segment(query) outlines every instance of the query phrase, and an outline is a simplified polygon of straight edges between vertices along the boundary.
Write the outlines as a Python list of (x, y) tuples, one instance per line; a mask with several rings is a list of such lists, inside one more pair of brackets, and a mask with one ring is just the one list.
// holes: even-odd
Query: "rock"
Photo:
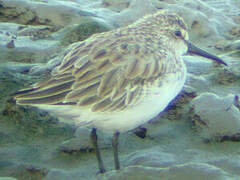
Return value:
[(192, 91), (188, 92), (184, 90), (182, 90), (173, 101), (169, 103), (164, 112), (162, 112), (160, 116), (161, 118), (165, 118), (169, 120), (181, 120), (185, 114), (184, 107), (188, 105), (191, 100), (195, 97), (196, 97), (196, 91)]
[(236, 175), (240, 176), (240, 171), (239, 173), (240, 165), (240, 161), (237, 159), (232, 159), (222, 158), (222, 159), (210, 161), (208, 163), (222, 169), (227, 172), (231, 173), (232, 174), (238, 174)]
[[(64, 26), (76, 24), (83, 22), (90, 17), (95, 18), (101, 21), (104, 21), (101, 17), (105, 15), (106, 12), (96, 10), (96, 5), (101, 3), (92, 3), (84, 1), (75, 2), (69, 1), (64, 1), (60, 4), (58, 0), (54, 0), (47, 2), (43, 2), (27, 0), (10, 0), (1, 2), (1, 15), (0, 20), (4, 22), (9, 22), (28, 25), (39, 25), (60, 26)], [(54, 11), (51, 10), (54, 9)]]
[(239, 52), (240, 48), (240, 40), (235, 40), (237, 41), (233, 41), (230, 45), (230, 50), (238, 50)]
[(75, 137), (62, 143), (59, 148), (60, 151), (68, 153), (79, 152), (85, 152), (92, 151), (93, 149), (90, 139), (90, 134), (91, 130), (88, 128), (82, 127), (78, 127), (75, 133)]
[(237, 27), (233, 27), (230, 31), (230, 33), (234, 36), (240, 37), (240, 26), (235, 26)]
[(16, 33), (17, 36), (29, 36), (32, 41), (35, 41), (41, 39), (50, 40), (54, 40), (53, 33), (56, 32), (62, 28), (61, 26), (46, 26), (42, 25), (36, 26), (30, 26), (32, 25), (24, 26), (22, 25)]
[(13, 38), (11, 41), (7, 43), (6, 47), (9, 48), (14, 48), (15, 47)]
[(1, 20), (4, 21), (8, 21), (13, 20), (18, 23), (21, 24), (27, 24), (35, 20), (33, 19), (37, 19), (36, 16), (36, 14), (31, 10), (25, 7), (21, 6), (15, 6), (12, 4), (10, 4), (14, 2), (6, 3), (8, 2), (2, 2), (1, 5)]
[(166, 167), (168, 166), (176, 163), (177, 159), (175, 156), (175, 155), (165, 152), (160, 148), (159, 147), (157, 148), (149, 148), (145, 150), (139, 150), (126, 156), (123, 161), (126, 167), (127, 166), (132, 166), (139, 165), (147, 167)]
[(15, 164), (9, 167), (1, 167), (1, 173), (0, 180), (9, 180), (32, 179), (30, 178), (38, 180), (39, 179), (43, 179), (43, 176), (44, 178), (47, 172), (47, 169), (43, 168), (36, 167), (36, 166), (25, 163), (24, 164), (18, 163)]
[[(31, 27), (27, 28), (25, 28), (26, 31), (21, 30), (20, 34), (25, 37), (29, 37), (30, 35), (30, 39), (35, 43), (41, 45), (40, 41), (51, 42), (56, 42), (57, 47), (58, 47), (54, 53), (50, 56), (49, 55), (47, 59), (54, 57), (45, 64), (35, 64), (31, 70), (30, 68), (30, 74), (36, 75), (38, 74), (42, 74), (51, 72), (56, 66), (60, 64), (63, 58), (71, 48), (75, 47), (81, 43), (81, 41), (87, 38), (92, 34), (105, 31), (110, 28), (109, 26), (99, 23), (93, 20), (90, 19), (82, 24), (69, 26), (60, 30), (56, 32), (55, 33), (56, 29), (52, 29), (50, 28), (45, 26), (37, 28), (32, 29)], [(35, 35), (39, 34), (44, 37), (45, 35), (51, 37), (50, 39), (46, 40), (38, 40), (39, 37), (35, 36)], [(34, 60), (34, 62), (41, 62), (36, 56)], [(43, 58), (49, 53), (45, 53), (41, 52), (44, 54), (40, 57)], [(62, 48), (63, 45), (65, 48), (63, 51), (59, 52)], [(55, 56), (55, 54), (57, 51), (59, 55)], [(46, 50), (50, 52), (51, 49)], [(40, 32), (45, 32), (41, 35), (42, 33)], [(33, 53), (39, 53), (37, 52), (33, 51), (35, 52)], [(32, 39), (35, 38), (35, 40)]]
[(229, 52), (233, 51), (236, 52), (234, 51), (238, 52), (240, 49), (240, 40), (220, 40), (222, 41), (218, 41), (215, 46), (215, 48), (223, 51), (231, 51)]
[(123, 26), (125, 26), (132, 23), (138, 19), (149, 13), (156, 11), (156, 9), (153, 5), (152, 1), (150, 0), (141, 1), (141, 3), (140, 4), (138, 0), (131, 0), (130, 5), (119, 13), (115, 14), (110, 15), (112, 16), (106, 17), (107, 21), (108, 21), (116, 27)]
[(196, 75), (199, 75), (206, 74), (210, 72), (211, 72), (211, 69), (212, 71), (214, 67), (213, 65), (213, 61), (211, 60), (209, 60), (205, 58), (203, 58), (199, 56), (184, 56), (184, 62), (186, 63), (187, 67), (188, 74), (189, 73)]
[(222, 50), (220, 51), (225, 51), (229, 49), (231, 45), (232, 41), (233, 40), (229, 41), (231, 40), (220, 40), (216, 42), (215, 47), (217, 49)]
[[(75, 137), (62, 143), (59, 147), (59, 150), (63, 152), (70, 153), (70, 154), (76, 152), (90, 152), (94, 150), (92, 145), (90, 137), (91, 129), (86, 127), (80, 127), (82, 126), (78, 127), (74, 135), (75, 135)], [(111, 148), (112, 138), (111, 136), (99, 130), (97, 131), (98, 141), (99, 147), (102, 149)]]
[(173, 179), (184, 180), (191, 179), (194, 177), (195, 180), (211, 179), (212, 180), (224, 180), (226, 179), (231, 180), (235, 180), (236, 177), (228, 173), (227, 173), (221, 169), (214, 166), (203, 163), (186, 163), (188, 164), (183, 164), (167, 167), (169, 168), (154, 168), (139, 166), (133, 166), (127, 167), (117, 172), (118, 171), (110, 171), (103, 175), (98, 177), (99, 180), (122, 180), (129, 179), (130, 176), (132, 180), (133, 179), (144, 180), (146, 179), (146, 176), (148, 180), (160, 180), (158, 179), (165, 180)]
[(67, 31), (66, 32), (63, 37), (62, 37), (60, 41), (62, 45), (66, 46), (67, 45), (87, 39), (90, 35), (97, 33), (103, 32), (109, 30), (110, 28), (103, 24), (96, 22), (98, 21), (94, 21), (90, 19), (89, 20), (83, 23), (79, 24), (75, 25), (77, 24), (68, 27), (63, 31)]
[(200, 76), (194, 75), (189, 73), (187, 76), (187, 77), (185, 85), (189, 86), (195, 89), (196, 90), (195, 93), (205, 92), (209, 90), (211, 86), (210, 87), (210, 83), (204, 76)]
[(102, 6), (109, 9), (113, 11), (120, 12), (126, 8), (128, 8), (131, 1), (132, 0), (117, 0), (119, 1), (111, 0), (103, 0), (102, 2)]
[(217, 74), (216, 81), (220, 84), (224, 85), (228, 85), (233, 83), (237, 81), (238, 81), (239, 77), (234, 73), (235, 72), (227, 69), (224, 69), (220, 71)]
[(92, 146), (88, 135), (87, 137), (75, 138), (73, 138), (69, 140), (65, 141), (60, 145), (58, 149), (62, 152), (70, 154), (72, 154), (80, 152), (90, 152), (94, 150)]
[[(46, 40), (42, 37), (40, 37), (44, 39), (32, 39), (32, 35), (28, 36), (24, 35), (22, 37), (21, 32), (23, 30), (19, 30), (19, 25), (17, 24), (11, 24), (8, 29), (7, 25), (11, 23), (0, 23), (0, 30), (4, 33), (0, 34), (0, 49), (1, 53), (0, 60), (2, 62), (19, 62), (36, 63), (45, 62), (49, 59), (55, 55), (55, 53), (59, 52), (61, 48), (60, 45), (57, 40), (51, 39)], [(19, 33), (20, 35), (17, 34)]]
[[(190, 1), (186, 0), (182, 1), (177, 1), (172, 0), (168, 1), (159, 1), (154, 5), (159, 9), (169, 9), (181, 15), (187, 23), (190, 30), (190, 34), (191, 40), (201, 44), (202, 43), (206, 45), (206, 40), (214, 39), (216, 42), (216, 38), (221, 39), (222, 38), (218, 35), (227, 32), (234, 27), (234, 23), (232, 19), (219, 12), (215, 9), (204, 2), (199, 0), (195, 1)], [(217, 28), (216, 27), (220, 26), (224, 28), (220, 28), (222, 29)], [(191, 16), (188, 15), (191, 14)]]
[(10, 177), (0, 177), (0, 180), (18, 180), (16, 178)]
[(71, 175), (69, 174), (65, 171), (56, 169), (53, 169), (49, 171), (45, 179), (48, 180), (64, 180), (71, 179)]
[(233, 137), (240, 133), (240, 112), (238, 108), (234, 104), (234, 95), (230, 94), (225, 97), (220, 97), (215, 94), (209, 93), (203, 93), (195, 98), (191, 103), (194, 113), (191, 118), (194, 123), (197, 127), (201, 129), (200, 132), (203, 137), (207, 139), (215, 139), (220, 140), (226, 136), (229, 137)]
[(147, 128), (142, 127), (138, 127), (134, 132), (134, 134), (137, 134), (135, 135), (141, 138), (145, 138), (147, 134)]
[(184, 91), (189, 94), (194, 94), (196, 97), (196, 92), (198, 91), (194, 88), (190, 86), (185, 84), (183, 88), (183, 92)]

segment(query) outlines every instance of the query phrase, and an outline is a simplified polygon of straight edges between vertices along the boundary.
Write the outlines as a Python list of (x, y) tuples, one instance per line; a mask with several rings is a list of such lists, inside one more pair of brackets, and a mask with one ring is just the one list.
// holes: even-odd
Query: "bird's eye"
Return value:
[(175, 35), (178, 37), (182, 37), (182, 35), (181, 31), (177, 30), (176, 32), (175, 30)]

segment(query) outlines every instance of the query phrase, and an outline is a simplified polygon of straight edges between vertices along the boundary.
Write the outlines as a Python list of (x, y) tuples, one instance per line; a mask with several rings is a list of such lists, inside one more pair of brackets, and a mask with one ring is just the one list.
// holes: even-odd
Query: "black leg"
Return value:
[(120, 133), (119, 132), (115, 132), (117, 133), (114, 133), (112, 143), (113, 151), (114, 155), (114, 159), (115, 169), (118, 170), (120, 169), (120, 165), (118, 155), (118, 138)]
[(98, 162), (100, 173), (105, 173), (106, 171), (104, 167), (100, 152), (99, 148), (98, 147), (97, 139), (96, 128), (93, 128), (91, 132), (91, 140), (94, 148), (96, 152), (96, 155)]

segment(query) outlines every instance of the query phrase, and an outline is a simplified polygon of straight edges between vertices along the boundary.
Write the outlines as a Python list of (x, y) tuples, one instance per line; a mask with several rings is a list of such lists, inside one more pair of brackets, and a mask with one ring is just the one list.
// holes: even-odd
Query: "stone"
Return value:
[(102, 2), (102, 6), (109, 9), (113, 11), (120, 12), (126, 8), (128, 8), (129, 4), (130, 4), (131, 0), (117, 0), (119, 1), (111, 0), (103, 0)]
[(224, 180), (226, 179), (231, 180), (235, 180), (236, 176), (230, 175), (232, 174), (227, 173), (221, 169), (214, 166), (203, 163), (189, 163), (185, 164), (181, 164), (173, 166), (171, 166), (167, 168), (154, 168), (139, 166), (133, 166), (127, 167), (119, 171), (120, 172), (112, 171), (108, 172), (104, 175), (98, 177), (99, 180), (123, 180), (131, 178), (132, 179), (145, 180), (147, 176), (147, 180), (160, 180), (158, 179), (165, 180), (174, 179), (183, 180), (192, 179), (194, 176), (194, 180), (201, 180), (205, 179), (218, 180)]
[(207, 80), (204, 76), (191, 74), (189, 73), (187, 77), (185, 85), (189, 86), (195, 89), (196, 91), (195, 93), (205, 92), (209, 90), (210, 90), (211, 86), (210, 87), (211, 82)]
[(184, 56), (184, 62), (186, 63), (188, 72), (189, 73), (196, 75), (200, 75), (210, 73), (212, 69), (213, 71), (214, 65), (213, 67), (213, 62), (207, 59), (197, 56)]
[(140, 4), (138, 0), (132, 0), (129, 5), (128, 8), (126, 8), (119, 13), (115, 14), (113, 14), (110, 16), (105, 18), (116, 27), (123, 26), (130, 24), (138, 19), (143, 16), (149, 13), (156, 11), (156, 9), (153, 4), (151, 0), (140, 1), (142, 2)]
[(217, 75), (216, 79), (219, 84), (228, 85), (233, 83), (237, 81), (238, 81), (239, 77), (234, 73), (235, 72), (227, 69), (222, 69), (224, 70), (220, 70), (217, 74)]
[(0, 177), (0, 180), (18, 180), (16, 178), (10, 177)]
[(201, 136), (207, 139), (216, 139), (221, 140), (225, 136), (232, 137), (230, 136), (235, 136), (240, 133), (240, 112), (238, 108), (234, 104), (234, 95), (230, 94), (224, 97), (219, 97), (218, 95), (211, 93), (203, 93), (198, 96), (191, 102), (194, 113), (191, 118), (194, 123), (197, 127), (201, 129)]
[(209, 161), (208, 163), (222, 169), (227, 172), (228, 172), (232, 174), (238, 174), (236, 175), (240, 176), (240, 170), (239, 172), (240, 166), (240, 160), (238, 159), (233, 159), (221, 158), (223, 159)]
[(147, 128), (143, 127), (138, 127), (134, 132), (134, 134), (137, 134), (135, 135), (141, 138), (145, 138), (147, 134)]
[(109, 30), (109, 27), (96, 21), (89, 19), (89, 20), (83, 23), (79, 24), (75, 25), (77, 24), (67, 27), (68, 28), (64, 31), (67, 31), (61, 39), (60, 41), (62, 45), (66, 46), (67, 45), (84, 40), (90, 36), (91, 35), (97, 33), (103, 32)]
[(157, 148), (149, 148), (146, 150), (139, 150), (126, 156), (125, 155), (124, 161), (123, 161), (126, 166), (133, 166), (140, 165), (146, 167), (166, 167), (168, 166), (176, 163), (177, 159), (175, 156), (175, 155), (165, 152), (160, 148), (159, 147)]
[[(74, 137), (68, 140), (63, 142), (59, 147), (59, 150), (66, 153), (83, 152), (89, 152), (94, 151), (91, 141), (90, 136), (91, 130), (90, 128), (79, 126), (75, 132)], [(109, 135), (99, 130), (97, 131), (98, 141), (99, 147), (102, 149), (111, 148), (112, 137)]]
[[(58, 45), (60, 45), (57, 40), (51, 39), (46, 40), (44, 36), (40, 37), (37, 38), (39, 39), (33, 39), (33, 35), (26, 36), (25, 34), (20, 34), (23, 29), (19, 30), (19, 25), (17, 24), (4, 23), (0, 23), (0, 30), (3, 34), (0, 34), (0, 49), (1, 53), (0, 60), (2, 62), (19, 62), (36, 63), (45, 62), (56, 53), (60, 51), (61, 47)], [(20, 33), (18, 36), (19, 31)], [(8, 26), (10, 24), (9, 28)]]
[(45, 179), (48, 180), (62, 180), (71, 179), (70, 173), (69, 175), (67, 172), (66, 172), (62, 170), (55, 169), (51, 169), (48, 173)]

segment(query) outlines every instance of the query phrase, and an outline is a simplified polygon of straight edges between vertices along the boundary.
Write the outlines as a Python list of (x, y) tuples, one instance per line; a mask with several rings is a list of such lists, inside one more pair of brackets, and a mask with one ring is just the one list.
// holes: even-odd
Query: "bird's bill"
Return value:
[(221, 59), (216, 56), (213, 55), (197, 47), (191, 43), (189, 42), (187, 42), (188, 48), (188, 52), (189, 54), (193, 54), (201, 56), (215, 61), (221, 64), (223, 64), (227, 66), (227, 64)]

